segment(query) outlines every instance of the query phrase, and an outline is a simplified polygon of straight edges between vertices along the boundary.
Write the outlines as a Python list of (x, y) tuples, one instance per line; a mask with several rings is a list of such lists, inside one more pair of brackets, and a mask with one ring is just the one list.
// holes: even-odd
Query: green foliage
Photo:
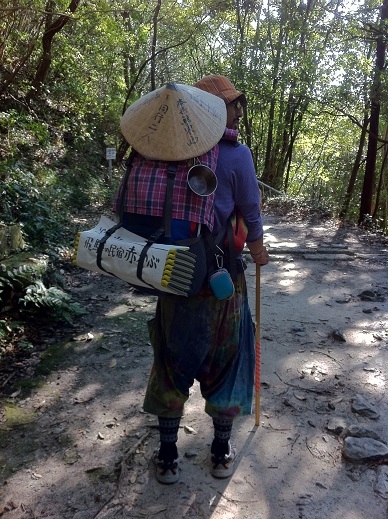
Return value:
[(63, 238), (63, 232), (59, 223), (59, 216), (52, 213), (52, 202), (51, 198), (53, 193), (49, 186), (46, 182), (42, 182), (26, 167), (21, 163), (8, 167), (8, 177), (4, 180), (0, 180), (0, 189), (3, 195), (0, 205), (1, 211), (0, 218), (6, 223), (10, 223), (17, 222), (22, 224), (24, 236), (28, 244), (35, 246), (44, 251), (51, 244), (56, 244), (61, 242)]
[(16, 268), (11, 269), (7, 269), (4, 265), (0, 265), (0, 310), (4, 311), (4, 309), (11, 308), (25, 290), (37, 277), (37, 271), (32, 267), (26, 265), (22, 265)]
[[(103, 205), (111, 199), (111, 189), (106, 177), (105, 147), (120, 147), (119, 119), (124, 106), (149, 91), (152, 63), (157, 87), (169, 80), (192, 83), (207, 73), (225, 73), (248, 97), (248, 113), (241, 127), (241, 137), (252, 149), (258, 174), (264, 182), (306, 199), (327, 197), (331, 208), (340, 208), (352, 169), (360, 135), (359, 123), (363, 120), (373, 78), (374, 54), (382, 1), (355, 2), (296, 2), (292, 0), (265, 2), (238, 2), (214, 0), (162, 0), (157, 22), (154, 17), (157, 2), (106, 0), (79, 3), (74, 14), (69, 13), (66, 0), (47, 5), (41, 0), (20, 0), (17, 10), (11, 0), (5, 0), (0, 26), (3, 51), (0, 56), (0, 94), (3, 102), (0, 118), (0, 220), (23, 222), (26, 241), (36, 247), (51, 248), (67, 239), (63, 230), (72, 213), (90, 205)], [(66, 23), (53, 39), (50, 68), (38, 96), (28, 102), (28, 94), (42, 56), (42, 37), (47, 25), (65, 13), (69, 16)], [(360, 169), (347, 215), (357, 218), (362, 182)], [(382, 88), (381, 120), (385, 122), (387, 114), (386, 88)], [(380, 197), (380, 207), (385, 208), (387, 194), (385, 185)], [(377, 158), (377, 171), (382, 161), (382, 152)], [(156, 53), (154, 64), (150, 60), (153, 49)], [(382, 83), (385, 87), (387, 74), (383, 74)], [(155, 32), (156, 38), (154, 50), (152, 38)]]
[[(7, 320), (1, 319), (0, 322), (0, 343), (7, 337), (8, 337), (12, 330)], [(1, 354), (0, 356), (1, 358)]]
[(15, 352), (14, 344), (18, 344), (18, 349), (20, 344), (20, 349), (25, 352), (32, 350), (32, 344), (25, 340), (25, 329), (23, 323), (13, 318), (8, 317), (4, 319), (0, 319), (0, 363), (8, 355), (12, 356)]
[[(84, 312), (80, 305), (72, 301), (70, 296), (60, 288), (56, 286), (46, 287), (36, 268), (28, 265), (22, 265), (16, 268), (8, 269), (3, 265), (0, 265), (0, 311), (16, 311), (16, 309), (25, 312), (29, 315), (39, 315), (45, 319), (52, 319), (60, 321), (72, 322), (73, 318), (77, 315), (82, 315)], [(3, 320), (0, 329), (0, 337), (9, 334), (11, 330), (8, 323)], [(50, 277), (46, 271), (45, 277)]]
[(97, 138), (96, 132), (82, 120), (70, 124), (66, 117), (58, 120), (58, 124), (64, 123), (66, 129), (59, 139), (59, 129), (42, 123), (32, 124), (30, 118), (20, 114), (20, 118), (12, 109), (7, 117), (0, 115), (0, 130), (2, 123), (7, 132), (7, 139), (3, 139), (0, 131), (0, 149), (4, 150), (5, 159), (0, 164), (0, 220), (7, 224), (17, 222), (23, 225), (24, 239), (28, 244), (41, 251), (46, 251), (69, 240), (65, 231), (70, 214), (89, 205), (105, 203), (112, 197), (106, 176), (107, 170), (104, 158), (105, 147), (101, 148), (98, 143), (102, 138)]
[(274, 197), (265, 198), (264, 207), (265, 212), (272, 215), (287, 216), (291, 217), (298, 221), (305, 221), (312, 222), (328, 220), (334, 217), (335, 215), (332, 209), (328, 204), (320, 203), (313, 204), (306, 202), (306, 200), (302, 198), (286, 196), (278, 196)]
[(20, 302), (24, 307), (25, 311), (32, 313), (38, 313), (46, 316), (48, 311), (50, 316), (56, 320), (72, 323), (75, 315), (83, 315), (85, 312), (79, 304), (72, 302), (71, 297), (61, 289), (54, 286), (47, 288), (41, 280), (37, 280), (35, 283), (27, 287), (25, 294), (20, 300)]
[(14, 109), (10, 109), (5, 112), (0, 112), (0, 132), (4, 138), (0, 138), (0, 154), (4, 160), (0, 164), (0, 179), (6, 179), (8, 175), (7, 172), (7, 164), (17, 164), (21, 159), (25, 163), (30, 163), (42, 161), (42, 150), (50, 144), (50, 129), (48, 124), (36, 117), (36, 114), (28, 113)]

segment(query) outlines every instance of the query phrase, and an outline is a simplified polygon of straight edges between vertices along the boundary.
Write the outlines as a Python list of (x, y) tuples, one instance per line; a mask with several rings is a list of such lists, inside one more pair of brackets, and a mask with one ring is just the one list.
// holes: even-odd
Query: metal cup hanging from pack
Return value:
[(212, 169), (207, 166), (200, 163), (198, 159), (194, 159), (194, 165), (189, 169), (187, 179), (188, 185), (192, 191), (196, 194), (200, 196), (208, 196), (214, 193), (217, 187), (217, 178), (215, 174)]

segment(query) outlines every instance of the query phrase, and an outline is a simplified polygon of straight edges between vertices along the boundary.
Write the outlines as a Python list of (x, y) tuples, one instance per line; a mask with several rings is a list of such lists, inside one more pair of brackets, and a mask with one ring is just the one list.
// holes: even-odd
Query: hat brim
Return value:
[(170, 83), (143, 96), (128, 107), (120, 122), (120, 127), (124, 137), (135, 150), (148, 159), (170, 161), (180, 161), (199, 156), (207, 152), (217, 144), (223, 135), (226, 124), (226, 108), (224, 102), (219, 98), (209, 93), (192, 86), (174, 83)]
[(240, 95), (235, 98), (235, 100), (239, 100), (244, 108), (248, 107), (247, 106), (247, 101), (246, 97), (244, 93), (240, 93)]

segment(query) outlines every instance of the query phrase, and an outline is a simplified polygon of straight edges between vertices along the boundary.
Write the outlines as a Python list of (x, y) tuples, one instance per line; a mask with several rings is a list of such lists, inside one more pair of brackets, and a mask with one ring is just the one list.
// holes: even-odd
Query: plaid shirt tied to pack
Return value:
[[(136, 152), (128, 179), (123, 206), (124, 212), (156, 216), (163, 216), (169, 163), (165, 161), (149, 160)], [(213, 206), (214, 202), (214, 193), (208, 196), (199, 196), (190, 189), (187, 183), (187, 175), (189, 170), (194, 164), (194, 159), (177, 162), (177, 168), (173, 193), (172, 218), (204, 224), (212, 231), (214, 224)], [(215, 171), (218, 157), (218, 144), (207, 153), (195, 159), (196, 164), (200, 163)], [(122, 181), (115, 196), (113, 210), (117, 212), (122, 191), (124, 187)]]

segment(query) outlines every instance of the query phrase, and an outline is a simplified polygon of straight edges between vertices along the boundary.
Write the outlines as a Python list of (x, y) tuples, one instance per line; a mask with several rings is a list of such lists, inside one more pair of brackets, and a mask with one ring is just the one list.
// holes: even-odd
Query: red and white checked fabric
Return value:
[[(128, 180), (123, 207), (124, 211), (138, 214), (158, 216), (163, 216), (169, 162), (163, 161), (149, 160), (137, 153), (134, 158)], [(213, 207), (214, 199), (214, 194), (207, 196), (200, 196), (192, 192), (187, 183), (187, 175), (190, 168), (194, 163), (192, 159), (178, 162), (174, 185), (172, 218), (205, 224), (212, 230), (214, 225)], [(218, 144), (207, 153), (197, 158), (196, 162), (207, 166), (215, 172), (218, 155)], [(123, 187), (123, 180), (116, 194), (114, 202), (113, 210), (117, 212)]]

